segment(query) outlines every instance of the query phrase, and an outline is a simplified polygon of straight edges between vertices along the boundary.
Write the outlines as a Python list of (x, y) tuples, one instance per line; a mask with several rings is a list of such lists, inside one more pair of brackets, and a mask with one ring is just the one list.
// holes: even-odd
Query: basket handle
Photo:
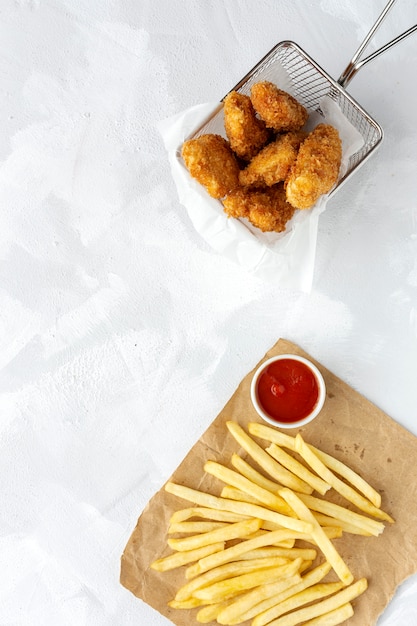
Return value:
[(406, 31), (395, 38), (363, 59), (359, 60), (361, 55), (364, 50), (396, 0), (390, 0), (387, 4), (377, 20), (352, 58), (352, 59), (344, 71), (339, 78), (337, 82), (343, 87), (347, 85), (358, 71), (367, 63), (375, 58), (417, 30), (417, 24), (411, 27)]

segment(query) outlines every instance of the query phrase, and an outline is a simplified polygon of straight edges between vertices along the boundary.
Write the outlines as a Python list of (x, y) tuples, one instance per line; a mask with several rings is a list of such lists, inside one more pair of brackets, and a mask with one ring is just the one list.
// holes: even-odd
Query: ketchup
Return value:
[(267, 366), (258, 379), (257, 390), (258, 401), (264, 410), (271, 418), (281, 422), (292, 423), (298, 422), (308, 416), (318, 401), (319, 390), (317, 380), (310, 368), (302, 362), (288, 358), (275, 361)]

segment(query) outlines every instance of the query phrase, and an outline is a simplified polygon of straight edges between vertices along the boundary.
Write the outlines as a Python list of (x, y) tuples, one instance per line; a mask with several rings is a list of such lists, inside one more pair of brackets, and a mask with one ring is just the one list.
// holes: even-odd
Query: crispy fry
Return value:
[(243, 591), (271, 582), (280, 578), (293, 576), (298, 570), (301, 564), (301, 559), (295, 559), (294, 561), (280, 566), (264, 569), (230, 578), (197, 590), (193, 592), (193, 597), (209, 602), (222, 600), (236, 595)]
[(277, 494), (282, 485), (275, 482), (264, 476), (260, 473), (247, 462), (236, 453), (234, 453), (231, 458), (232, 465), (244, 476), (253, 482), (273, 493)]
[(350, 603), (346, 603), (338, 608), (331, 611), (306, 622), (305, 621), (303, 626), (337, 626), (353, 616), (354, 613), (352, 605)]
[(179, 601), (175, 599), (168, 602), (168, 606), (175, 609), (190, 609), (198, 607), (203, 605), (204, 601), (194, 597), (190, 597), (183, 601)]
[(253, 435), (291, 450), (295, 452), (295, 438), (277, 429), (272, 427), (265, 424), (254, 422), (248, 423), (248, 429), (249, 433)]
[(323, 496), (330, 489), (330, 485), (322, 479), (311, 472), (297, 460), (289, 455), (281, 448), (275, 444), (271, 444), (266, 450), (271, 456), (289, 470), (300, 478)]
[(185, 164), (191, 176), (196, 179), (199, 183), (205, 187), (210, 196), (220, 199), (239, 186), (239, 166), (236, 158), (230, 147), (229, 143), (222, 137), (216, 134), (206, 134), (194, 139), (189, 140), (184, 143), (182, 147), (182, 155)]
[(294, 516), (293, 512), (286, 502), (282, 498), (258, 485), (240, 474), (226, 467), (219, 463), (212, 461), (207, 461), (204, 466), (204, 470), (208, 473), (218, 478), (224, 482), (233, 486), (252, 496), (261, 503), (277, 511), (286, 515)]
[(188, 551), (180, 552), (176, 552), (165, 557), (156, 560), (149, 566), (153, 569), (162, 572), (177, 568), (205, 557), (214, 553), (222, 551), (224, 547), (224, 542), (220, 542)]
[(292, 518), (258, 505), (221, 498), (171, 482), (169, 482), (164, 486), (167, 491), (182, 498), (187, 499), (197, 504), (244, 514), (250, 517), (255, 517), (270, 521), (289, 529), (301, 532), (309, 533), (311, 530), (311, 525), (298, 519)]
[(254, 84), (251, 89), (251, 98), (254, 108), (259, 115), (265, 122), (267, 126), (279, 132), (288, 131), (295, 131), (301, 129), (308, 117), (308, 112), (295, 98), (272, 83), (268, 81), (263, 81)]
[(238, 156), (247, 161), (253, 158), (266, 143), (269, 138), (269, 132), (266, 127), (264, 122), (257, 117), (249, 96), (240, 93), (236, 91), (231, 91), (224, 99), (224, 124), (226, 133), (232, 149)]
[(298, 209), (307, 209), (314, 205), (320, 196), (329, 192), (337, 180), (341, 163), (342, 153), (342, 146), (338, 131), (329, 124), (319, 124), (308, 136), (301, 145), (296, 159), (285, 182), (287, 199), (290, 204)]
[(230, 432), (236, 440), (261, 467), (276, 480), (280, 482), (281, 484), (301, 493), (312, 494), (312, 489), (310, 486), (283, 467), (276, 461), (251, 438), (237, 422), (228, 421), (227, 426)]
[(227, 606), (227, 602), (219, 602), (221, 603), (210, 604), (212, 605), (205, 606), (199, 610), (196, 616), (196, 622), (206, 624), (215, 621), (221, 609)]
[(181, 533), (202, 533), (218, 529), (227, 526), (227, 522), (201, 521), (190, 521), (192, 522), (185, 521), (171, 524), (168, 528), (168, 534)]
[(319, 583), (294, 594), (285, 600), (277, 603), (272, 609), (269, 609), (268, 614), (267, 621), (265, 621), (265, 613), (259, 615), (252, 621), (252, 626), (263, 626), (267, 623), (286, 613), (294, 610), (304, 605), (332, 594), (338, 591), (343, 587), (343, 583), (339, 582), (335, 582), (331, 583)]
[[(263, 590), (262, 596), (259, 601), (257, 596), (253, 593), (251, 606), (247, 608), (242, 612), (240, 617), (242, 622), (251, 619), (258, 615), (263, 614), (267, 617), (268, 615), (267, 611), (271, 610), (276, 604), (284, 601), (293, 595), (318, 583), (327, 575), (331, 568), (330, 563), (324, 562), (305, 575), (293, 585), (283, 590), (272, 584), (268, 588)], [(246, 604), (249, 604), (247, 600)]]
[[(253, 496), (235, 487), (227, 485), (222, 488), (221, 495), (222, 498), (228, 498), (234, 500), (250, 503), (257, 504), (261, 504), (259, 500)], [(294, 514), (292, 511), (292, 517)]]
[(230, 562), (208, 571), (193, 579), (180, 588), (176, 594), (175, 599), (179, 601), (183, 601), (192, 596), (196, 590), (228, 578), (234, 576), (259, 570), (284, 565), (290, 561), (286, 557), (270, 557)]
[(329, 516), (323, 514), (318, 512), (313, 512), (313, 514), (316, 519), (321, 526), (326, 528), (329, 527), (334, 527), (336, 526), (341, 528), (343, 532), (365, 536), (373, 536), (369, 531), (366, 531), (346, 521)]
[(284, 489), (279, 492), (300, 518), (310, 522), (313, 527), (312, 536), (318, 545), (340, 579), (345, 585), (349, 584), (353, 581), (353, 576), (348, 567), (341, 557), (338, 552), (325, 533), (308, 508), (298, 496), (298, 495), (288, 489)]
[(353, 599), (357, 597), (365, 591), (367, 587), (367, 580), (363, 578), (341, 590), (331, 597), (304, 608), (299, 609), (287, 615), (270, 622), (270, 626), (294, 626), (305, 621), (326, 613), (340, 607)]
[(324, 464), (314, 452), (304, 441), (301, 435), (297, 434), (295, 441), (296, 450), (310, 466), (320, 476), (336, 490), (341, 495), (358, 508), (368, 514), (385, 521), (393, 522), (393, 520), (388, 514), (374, 506), (371, 502), (365, 498), (351, 487), (342, 481), (328, 468)]
[(227, 511), (204, 507), (191, 507), (175, 511), (170, 520), (170, 524), (179, 523), (194, 517), (225, 522), (236, 522), (241, 521), (244, 519), (248, 519), (248, 516), (238, 514)]
[(221, 542), (244, 537), (254, 532), (260, 528), (262, 520), (257, 518), (246, 520), (228, 525), (219, 529), (190, 536), (181, 538), (169, 538), (167, 542), (172, 549), (179, 551), (187, 551), (222, 541)]
[(255, 549), (267, 546), (275, 545), (286, 539), (290, 539), (299, 534), (294, 531), (284, 529), (270, 532), (256, 538), (246, 540), (224, 549), (216, 554), (216, 558), (212, 558), (209, 554), (207, 558), (203, 557), (196, 563), (188, 568), (186, 572), (186, 578), (189, 579), (208, 570), (223, 564), (234, 560), (238, 557)]

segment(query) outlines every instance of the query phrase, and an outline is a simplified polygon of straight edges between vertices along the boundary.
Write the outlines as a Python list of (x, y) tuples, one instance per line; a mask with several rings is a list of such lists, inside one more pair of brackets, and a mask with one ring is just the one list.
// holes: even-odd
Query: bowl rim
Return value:
[[(323, 376), (317, 366), (308, 359), (302, 356), (289, 353), (273, 356), (262, 362), (256, 370), (252, 378), (250, 390), (251, 401), (256, 411), (261, 418), (269, 424), (278, 428), (294, 429), (305, 425), (309, 423), (318, 416), (322, 409), (326, 398), (326, 385)], [(317, 382), (319, 391), (317, 401), (312, 411), (304, 418), (295, 422), (282, 422), (271, 417), (263, 410), (257, 398), (257, 383), (262, 372), (272, 363), (285, 359), (291, 359), (302, 363), (310, 369), (315, 377)]]

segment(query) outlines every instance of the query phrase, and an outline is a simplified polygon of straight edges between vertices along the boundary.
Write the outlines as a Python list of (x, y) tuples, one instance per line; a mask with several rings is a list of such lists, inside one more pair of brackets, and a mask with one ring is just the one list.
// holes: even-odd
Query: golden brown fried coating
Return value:
[(264, 189), (247, 188), (249, 187), (237, 189), (226, 197), (223, 202), (225, 211), (229, 217), (245, 217), (255, 226), (265, 233), (270, 231), (281, 232), (285, 230), (287, 223), (291, 218), (296, 210), (286, 200), (283, 184), (278, 184)]
[(287, 199), (296, 209), (306, 209), (311, 207), (321, 195), (327, 193), (337, 181), (342, 157), (342, 144), (338, 132), (333, 126), (326, 124), (319, 124), (307, 137), (300, 147), (297, 158), (285, 182)]
[(265, 145), (269, 137), (269, 132), (266, 128), (265, 123), (257, 117), (249, 96), (233, 91), (224, 98), (224, 124), (227, 137), (234, 152), (241, 158), (248, 161)]
[(182, 154), (185, 164), (191, 175), (195, 179), (204, 186), (210, 195), (215, 198), (222, 198), (239, 185), (239, 166), (236, 157), (231, 149), (229, 144), (224, 138), (219, 135), (213, 134), (206, 134), (194, 139), (189, 140), (184, 143), (182, 147)]
[(268, 81), (263, 81), (254, 84), (251, 89), (251, 100), (254, 108), (262, 120), (264, 120), (267, 127), (272, 128), (279, 132), (300, 130), (307, 120), (308, 114), (307, 110), (292, 96), (288, 93), (280, 89), (274, 84)]
[(300, 144), (306, 138), (307, 134), (301, 131), (291, 132), (281, 135), (273, 142), (264, 147), (251, 161), (245, 169), (240, 172), (239, 181), (242, 186), (256, 186), (258, 187), (271, 186), (281, 181), (285, 180), (293, 163), (295, 162)]

